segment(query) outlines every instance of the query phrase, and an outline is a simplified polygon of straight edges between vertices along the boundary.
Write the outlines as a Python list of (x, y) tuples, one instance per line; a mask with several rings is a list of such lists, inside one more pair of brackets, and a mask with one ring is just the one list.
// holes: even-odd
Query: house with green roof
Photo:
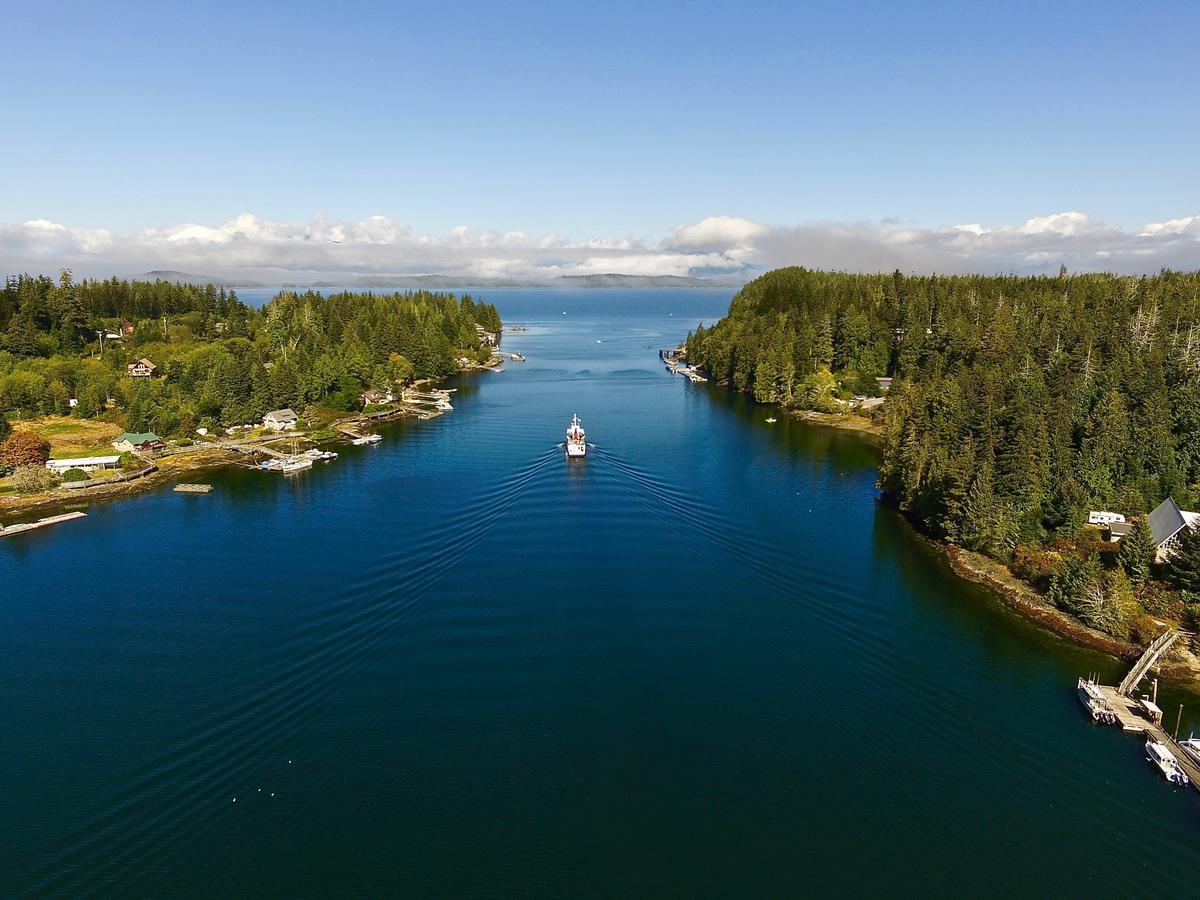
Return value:
[(146, 433), (124, 433), (112, 442), (115, 449), (124, 452), (148, 452), (166, 449), (166, 443), (154, 433), (148, 432)]

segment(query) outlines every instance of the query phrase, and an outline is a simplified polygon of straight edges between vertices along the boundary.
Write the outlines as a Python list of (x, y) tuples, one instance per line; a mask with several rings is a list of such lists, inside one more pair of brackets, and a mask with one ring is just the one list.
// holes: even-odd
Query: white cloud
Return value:
[(593, 235), (579, 242), (554, 234), (537, 235), (460, 226), (443, 235), (426, 234), (381, 215), (358, 221), (337, 221), (321, 215), (302, 223), (274, 222), (247, 212), (217, 226), (189, 223), (144, 229), (131, 235), (117, 235), (108, 230), (78, 228), (42, 219), (0, 225), (0, 269), (7, 271), (49, 271), (64, 264), (83, 275), (136, 274), (152, 269), (176, 269), (201, 274), (290, 281), (364, 274), (461, 274), (482, 277), (537, 278), (568, 274), (724, 275), (748, 278), (766, 268), (789, 264), (864, 271), (1023, 272), (1055, 271), (1061, 263), (1074, 270), (1099, 269), (1135, 273), (1200, 266), (1200, 214), (1147, 224), (1135, 232), (1105, 225), (1076, 210), (1029, 218), (1020, 225), (961, 224), (932, 229), (901, 227), (894, 219), (879, 223), (823, 222), (794, 226), (774, 226), (744, 218), (721, 215), (678, 226), (662, 239), (622, 235)]

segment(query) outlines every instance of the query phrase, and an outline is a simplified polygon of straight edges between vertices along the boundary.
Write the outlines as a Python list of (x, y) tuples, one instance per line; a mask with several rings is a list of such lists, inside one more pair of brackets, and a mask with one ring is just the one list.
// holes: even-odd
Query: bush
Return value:
[(37, 493), (49, 491), (59, 483), (59, 479), (49, 470), (42, 465), (27, 465), (17, 467), (12, 476), (12, 485), (18, 491), (24, 493)]
[(89, 480), (89, 475), (84, 471), (78, 468), (72, 468), (63, 473), (62, 478), (62, 482), (79, 482)]
[(1048, 590), (1053, 576), (1062, 568), (1062, 561), (1058, 555), (1024, 545), (1018, 545), (1014, 551), (1010, 569), (1015, 576), (1044, 592)]
[(31, 431), (15, 431), (0, 446), (0, 460), (9, 467), (14, 469), (26, 466), (44, 466), (50, 455), (50, 444)]

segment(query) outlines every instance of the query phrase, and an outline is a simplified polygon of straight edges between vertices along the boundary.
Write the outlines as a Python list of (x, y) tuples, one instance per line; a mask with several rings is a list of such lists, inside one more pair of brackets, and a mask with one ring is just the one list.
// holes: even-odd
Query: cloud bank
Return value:
[(367, 275), (439, 275), (530, 280), (603, 273), (748, 278), (770, 267), (792, 265), (858, 271), (1029, 273), (1056, 271), (1064, 263), (1069, 269), (1145, 273), (1165, 268), (1200, 269), (1200, 214), (1147, 224), (1137, 231), (1106, 225), (1077, 210), (1029, 218), (1023, 224), (988, 227), (975, 222), (935, 228), (908, 228), (889, 223), (817, 222), (794, 226), (771, 225), (740, 217), (714, 216), (676, 227), (666, 237), (602, 236), (573, 241), (565, 237), (458, 227), (443, 235), (426, 234), (382, 215), (355, 222), (337, 221), (321, 215), (299, 224), (269, 221), (247, 212), (218, 226), (187, 224), (145, 229), (125, 236), (106, 229), (80, 228), (44, 220), (0, 225), (0, 269), (7, 271), (49, 271), (64, 265), (88, 276), (131, 275), (158, 268), (267, 281), (298, 281)]

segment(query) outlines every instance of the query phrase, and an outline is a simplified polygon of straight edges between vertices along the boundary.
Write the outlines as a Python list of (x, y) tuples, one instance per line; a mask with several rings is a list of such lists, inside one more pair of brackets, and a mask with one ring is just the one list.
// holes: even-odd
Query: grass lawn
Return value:
[(67, 417), (49, 416), (43, 418), (12, 423), (15, 429), (33, 431), (51, 444), (51, 458), (67, 458), (109, 455), (116, 453), (110, 443), (124, 430), (112, 423), (94, 420), (84, 420)]

